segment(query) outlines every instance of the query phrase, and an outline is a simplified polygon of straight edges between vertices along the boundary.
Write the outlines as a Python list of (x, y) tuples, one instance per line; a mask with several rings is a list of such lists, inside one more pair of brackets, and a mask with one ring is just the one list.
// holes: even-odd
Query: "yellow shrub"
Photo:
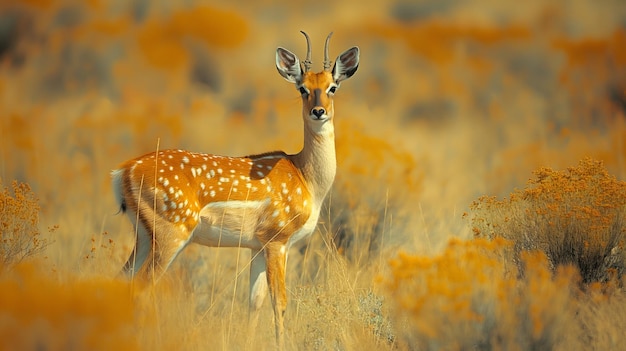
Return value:
[(527, 250), (540, 250), (546, 253), (553, 267), (564, 264), (572, 264), (579, 268), (584, 282), (607, 280), (617, 270), (619, 276), (624, 272), (625, 260), (623, 253), (624, 237), (624, 211), (626, 204), (626, 182), (620, 181), (608, 174), (602, 162), (584, 158), (579, 164), (564, 171), (555, 171), (546, 167), (534, 172), (535, 178), (530, 180), (525, 189), (513, 191), (508, 198), (500, 201), (492, 197), (482, 197), (472, 204), (470, 217), (476, 237), (502, 237), (515, 243), (516, 251)]
[(47, 244), (47, 240), (42, 238), (38, 226), (39, 209), (38, 199), (31, 190), (28, 184), (15, 181), (12, 184), (12, 194), (2, 183), (0, 178), (0, 264), (5, 267), (16, 262), (18, 262), (41, 251)]
[(398, 341), (403, 348), (420, 350), (489, 349), (520, 350), (531, 349), (550, 349), (557, 345), (574, 312), (571, 305), (570, 286), (575, 282), (576, 274), (574, 270), (562, 269), (553, 279), (544, 254), (539, 252), (525, 253), (522, 258), (529, 269), (523, 280), (518, 280), (516, 270), (506, 265), (505, 258), (509, 253), (512, 244), (500, 238), (492, 240), (480, 239), (469, 241), (452, 240), (441, 255), (433, 257), (414, 256), (403, 254), (391, 262), (392, 276), (383, 282), (390, 295)]

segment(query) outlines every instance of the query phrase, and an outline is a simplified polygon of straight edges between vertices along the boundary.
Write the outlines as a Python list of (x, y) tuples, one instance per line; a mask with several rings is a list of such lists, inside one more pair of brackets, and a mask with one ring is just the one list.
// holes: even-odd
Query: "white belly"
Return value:
[(262, 244), (255, 236), (255, 230), (259, 221), (259, 216), (265, 209), (269, 203), (269, 200), (265, 201), (238, 201), (218, 202), (212, 203), (204, 207), (200, 213), (200, 222), (194, 230), (192, 240), (194, 242), (202, 245), (214, 247), (242, 247), (256, 249), (262, 249)]
[(290, 238), (287, 246), (290, 247), (296, 242), (307, 237), (312, 234), (316, 227), (318, 221), (319, 215), (320, 210), (315, 207), (309, 218), (305, 223), (303, 227), (295, 232)]
[[(204, 207), (200, 213), (200, 222), (193, 231), (192, 241), (199, 244), (212, 247), (242, 247), (260, 250), (264, 247), (255, 235), (259, 220), (268, 207), (270, 199), (260, 201), (233, 201), (212, 203)], [(311, 235), (315, 229), (319, 216), (319, 209), (315, 209), (302, 227), (293, 233), (288, 242), (287, 247), (298, 241)]]

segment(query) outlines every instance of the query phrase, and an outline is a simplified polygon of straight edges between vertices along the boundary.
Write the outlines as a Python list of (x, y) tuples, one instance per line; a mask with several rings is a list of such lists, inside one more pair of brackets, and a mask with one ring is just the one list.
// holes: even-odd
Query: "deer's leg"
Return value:
[(253, 345), (261, 307), (267, 295), (268, 291), (266, 272), (266, 260), (264, 252), (261, 250), (252, 250), (251, 255), (250, 278), (250, 283), (249, 287), (250, 291), (249, 302), (249, 329), (251, 337), (247, 340), (249, 346)]
[[(148, 237), (152, 239), (148, 243), (148, 247), (149, 253), (146, 258), (147, 263), (142, 266), (137, 273), (141, 275), (141, 280), (145, 283), (157, 281), (164, 273), (183, 248), (188, 244), (192, 236), (188, 229), (182, 225), (177, 225), (162, 218), (158, 217), (151, 223), (145, 223), (151, 221), (143, 221), (143, 226), (148, 233)], [(142, 218), (154, 218), (150, 214)]]
[(284, 316), (287, 302), (285, 272), (286, 272), (286, 254), (287, 246), (279, 242), (269, 242), (265, 249), (265, 256), (267, 263), (267, 280), (272, 301), (274, 311), (277, 345), (279, 350), (284, 350)]
[(129, 212), (129, 216), (134, 225), (135, 231), (134, 231), (136, 238), (135, 245), (128, 259), (123, 268), (122, 272), (127, 275), (133, 276), (143, 264), (151, 249), (151, 235), (141, 223), (138, 226), (135, 222), (135, 217)]

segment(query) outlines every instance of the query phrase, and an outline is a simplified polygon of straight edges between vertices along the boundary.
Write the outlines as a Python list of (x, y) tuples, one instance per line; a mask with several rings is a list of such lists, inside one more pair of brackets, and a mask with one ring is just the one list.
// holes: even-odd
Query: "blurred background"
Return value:
[(174, 148), (228, 155), (243, 155), (280, 149), (293, 154), (303, 145), (299, 92), (275, 72), (275, 47), (282, 46), (304, 57), (306, 45), (300, 29), (312, 37), (314, 70), (321, 70), (323, 42), (329, 31), (335, 31), (330, 44), (331, 58), (354, 45), (361, 47), (361, 66), (353, 78), (343, 84), (336, 96), (336, 131), (339, 168), (335, 185), (322, 215), (320, 230), (328, 233), (341, 253), (357, 261), (380, 246), (414, 252), (437, 251), (451, 236), (469, 237), (469, 227), (461, 216), (479, 195), (505, 196), (515, 188), (522, 188), (538, 166), (566, 168), (587, 155), (603, 161), (611, 173), (622, 179), (626, 177), (624, 116), (626, 112), (626, 8), (622, 0), (512, 1), (403, 0), (387, 1), (254, 1), (107, 1), (17, 0), (0, 2), (0, 177), (5, 185), (14, 179), (29, 184), (40, 199), (40, 227), (58, 226), (47, 257), (58, 267), (84, 268), (83, 258), (93, 250), (93, 236), (108, 233), (117, 243), (109, 269), (116, 272), (130, 251), (130, 224), (116, 211), (108, 173), (125, 160), (156, 149)]

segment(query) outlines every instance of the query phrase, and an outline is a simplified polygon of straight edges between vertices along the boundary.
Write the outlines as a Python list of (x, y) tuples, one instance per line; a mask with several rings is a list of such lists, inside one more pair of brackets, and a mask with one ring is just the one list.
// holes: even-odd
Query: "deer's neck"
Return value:
[(314, 131), (305, 124), (304, 133), (304, 145), (301, 152), (293, 156), (293, 162), (300, 170), (306, 181), (310, 191), (314, 197), (315, 204), (319, 207), (323, 201), (331, 187), (335, 177), (336, 171), (336, 162), (335, 147), (334, 128), (331, 119), (324, 124), (320, 131)]

